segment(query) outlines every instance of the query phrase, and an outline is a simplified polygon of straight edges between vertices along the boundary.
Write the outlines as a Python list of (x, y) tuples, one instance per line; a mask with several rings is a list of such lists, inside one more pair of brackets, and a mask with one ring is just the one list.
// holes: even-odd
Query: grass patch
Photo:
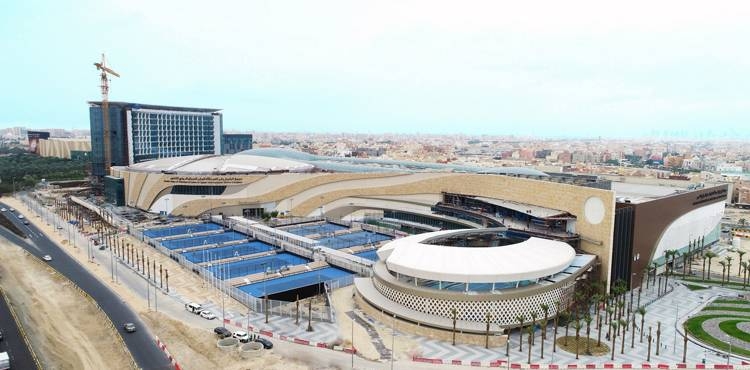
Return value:
[[(588, 344), (590, 349), (590, 353), (587, 353), (587, 338), (584, 336), (578, 338), (578, 346), (579, 356), (588, 356), (586, 355), (599, 356), (605, 355), (610, 352), (610, 348), (603, 338), (600, 346), (597, 346), (597, 338), (588, 338)], [(574, 354), (576, 353), (576, 336), (568, 336), (566, 337), (559, 337), (556, 342), (558, 348), (565, 350), (567, 352)], [(625, 347), (628, 347), (627, 343)]]
[(739, 304), (750, 305), (750, 301), (737, 299), (736, 300), (730, 299), (717, 299), (712, 302), (712, 303), (717, 304)]
[(724, 321), (719, 324), (719, 328), (725, 333), (732, 337), (746, 342), (750, 342), (750, 336), (745, 332), (736, 327), (738, 323), (746, 322), (750, 322), (750, 317), (744, 319), (740, 319), (730, 320)]
[[(721, 318), (745, 320), (750, 320), (750, 318), (744, 316), (722, 315), (703, 315), (688, 319), (685, 324), (685, 329), (695, 338), (711, 346), (724, 351), (729, 351), (729, 345), (722, 339), (715, 338), (703, 330), (702, 325), (706, 320), (717, 318)], [(750, 351), (740, 348), (736, 348), (736, 346), (732, 348), (734, 353), (746, 356), (750, 356)]]
[[(713, 286), (721, 286), (721, 280), (704, 280), (693, 278), (684, 278), (681, 280), (685, 281), (698, 283), (709, 284)], [(743, 288), (743, 284), (740, 282), (735, 282), (731, 281), (727, 282), (725, 280), (724, 285), (725, 287), (736, 288)]]
[(692, 291), (708, 289), (708, 287), (697, 285), (684, 283), (683, 285)]
[(711, 305), (704, 308), (703, 311), (724, 311), (743, 312), (750, 313), (750, 308), (743, 307), (725, 306), (715, 306)]

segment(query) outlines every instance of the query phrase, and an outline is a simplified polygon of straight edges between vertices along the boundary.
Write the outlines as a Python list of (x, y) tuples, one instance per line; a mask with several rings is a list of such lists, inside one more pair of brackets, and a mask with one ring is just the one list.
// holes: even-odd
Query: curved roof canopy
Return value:
[(307, 172), (315, 170), (313, 165), (288, 159), (248, 155), (226, 155), (222, 156), (210, 155), (196, 155), (192, 156), (165, 158), (130, 165), (131, 169), (147, 171), (170, 171), (186, 173), (231, 173), (282, 172)]
[(567, 243), (533, 237), (520, 243), (494, 247), (461, 247), (427, 244), (422, 242), (433, 238), (459, 232), (467, 232), (464, 230), (449, 230), (416, 235), (394, 240), (379, 249), (377, 253), (389, 270), (405, 275), (422, 279), (453, 282), (476, 283), (511, 282), (536, 279), (555, 274), (567, 268), (575, 257), (575, 250)]
[(519, 167), (485, 167), (449, 164), (369, 158), (336, 157), (315, 155), (290, 149), (276, 148), (259, 148), (241, 152), (237, 155), (252, 155), (293, 160), (307, 163), (324, 170), (339, 172), (446, 172), (473, 173), (543, 177), (549, 177), (546, 173), (531, 168)]

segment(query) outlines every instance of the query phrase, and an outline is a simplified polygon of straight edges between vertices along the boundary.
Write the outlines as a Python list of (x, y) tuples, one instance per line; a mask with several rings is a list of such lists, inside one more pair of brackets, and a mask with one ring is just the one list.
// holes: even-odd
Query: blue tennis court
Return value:
[(239, 289), (256, 297), (262, 297), (265, 295), (270, 295), (317, 284), (323, 282), (347, 276), (353, 273), (333, 267), (328, 267), (321, 269), (302, 273), (268, 280), (264, 282), (258, 282), (251, 284), (238, 287)]
[(325, 224), (314, 225), (310, 225), (292, 228), (283, 230), (300, 236), (316, 234), (330, 233), (336, 231), (349, 229), (346, 227), (331, 223), (323, 223)]
[(357, 253), (353, 255), (360, 257), (370, 260), (374, 261), (378, 261), (379, 259), (377, 255), (377, 250), (372, 250), (363, 252)]
[(213, 260), (235, 257), (270, 251), (275, 249), (272, 245), (259, 241), (253, 241), (248, 243), (244, 243), (221, 247), (214, 248), (198, 251), (187, 252), (182, 254), (189, 260), (194, 263), (200, 263)]
[(318, 239), (322, 245), (334, 249), (340, 249), (358, 245), (363, 245), (393, 239), (389, 236), (373, 232), (365, 231), (359, 231), (352, 233)]
[(232, 231), (218, 234), (200, 236), (162, 241), (161, 244), (165, 247), (171, 250), (175, 249), (195, 247), (205, 244), (213, 244), (239, 240), (248, 239), (247, 235)]
[(202, 224), (198, 224), (184, 225), (172, 227), (153, 229), (146, 230), (142, 233), (149, 238), (159, 238), (169, 236), (182, 235), (186, 234), (204, 232), (208, 231), (221, 230), (223, 226), (212, 223), (204, 223)]
[(278, 254), (256, 258), (234, 262), (211, 266), (207, 269), (212, 272), (218, 277), (222, 277), (226, 279), (249, 275), (265, 271), (270, 268), (273, 271), (275, 271), (283, 266), (291, 266), (309, 263), (311, 260), (289, 253), (278, 253)]

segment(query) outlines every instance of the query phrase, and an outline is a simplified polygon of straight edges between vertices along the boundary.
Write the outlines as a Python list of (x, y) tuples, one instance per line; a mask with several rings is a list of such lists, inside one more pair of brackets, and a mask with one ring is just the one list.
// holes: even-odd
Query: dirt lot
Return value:
[(303, 370), (310, 369), (309, 366), (275, 354), (271, 351), (267, 351), (260, 357), (252, 359), (243, 359), (236, 350), (231, 352), (223, 352), (216, 347), (216, 337), (211, 333), (187, 325), (159, 312), (140, 313), (142, 317), (149, 327), (167, 346), (169, 351), (179, 362), (180, 366), (186, 369), (204, 369), (217, 368), (228, 370), (261, 369), (292, 370)]
[(113, 339), (117, 333), (110, 325), (105, 315), (79, 293), (70, 282), (21, 249), (4, 239), (0, 239), (0, 285), (10, 298), (11, 302), (27, 332), (33, 348), (39, 357), (44, 369), (128, 369), (131, 361), (129, 354), (121, 342)]

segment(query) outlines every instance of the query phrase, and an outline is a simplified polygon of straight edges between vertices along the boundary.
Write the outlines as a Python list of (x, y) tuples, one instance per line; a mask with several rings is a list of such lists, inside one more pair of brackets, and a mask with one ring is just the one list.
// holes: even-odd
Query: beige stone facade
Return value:
[[(327, 215), (340, 215), (339, 209), (367, 209), (368, 201), (379, 202), (386, 197), (392, 201), (403, 196), (405, 208), (416, 205), (430, 207), (428, 200), (447, 192), (513, 201), (565, 211), (577, 217), (575, 228), (581, 239), (580, 247), (587, 253), (598, 255), (603, 279), (608, 281), (613, 240), (615, 195), (613, 191), (545, 181), (498, 175), (432, 172), (408, 173), (329, 173), (325, 172), (303, 173), (233, 174), (197, 175), (141, 171), (123, 167), (112, 167), (112, 175), (124, 178), (126, 205), (152, 211), (156, 205), (167, 203), (171, 214), (194, 217), (207, 212), (241, 216), (244, 208), (260, 208), (279, 211), (287, 211), (296, 216), (314, 215), (322, 211)], [(227, 186), (223, 195), (175, 195), (170, 193), (173, 185)], [(585, 214), (587, 200), (597, 198), (600, 204), (598, 222), (593, 224)], [(159, 202), (166, 196), (170, 197), (168, 202)], [(356, 204), (347, 200), (356, 199)]]

